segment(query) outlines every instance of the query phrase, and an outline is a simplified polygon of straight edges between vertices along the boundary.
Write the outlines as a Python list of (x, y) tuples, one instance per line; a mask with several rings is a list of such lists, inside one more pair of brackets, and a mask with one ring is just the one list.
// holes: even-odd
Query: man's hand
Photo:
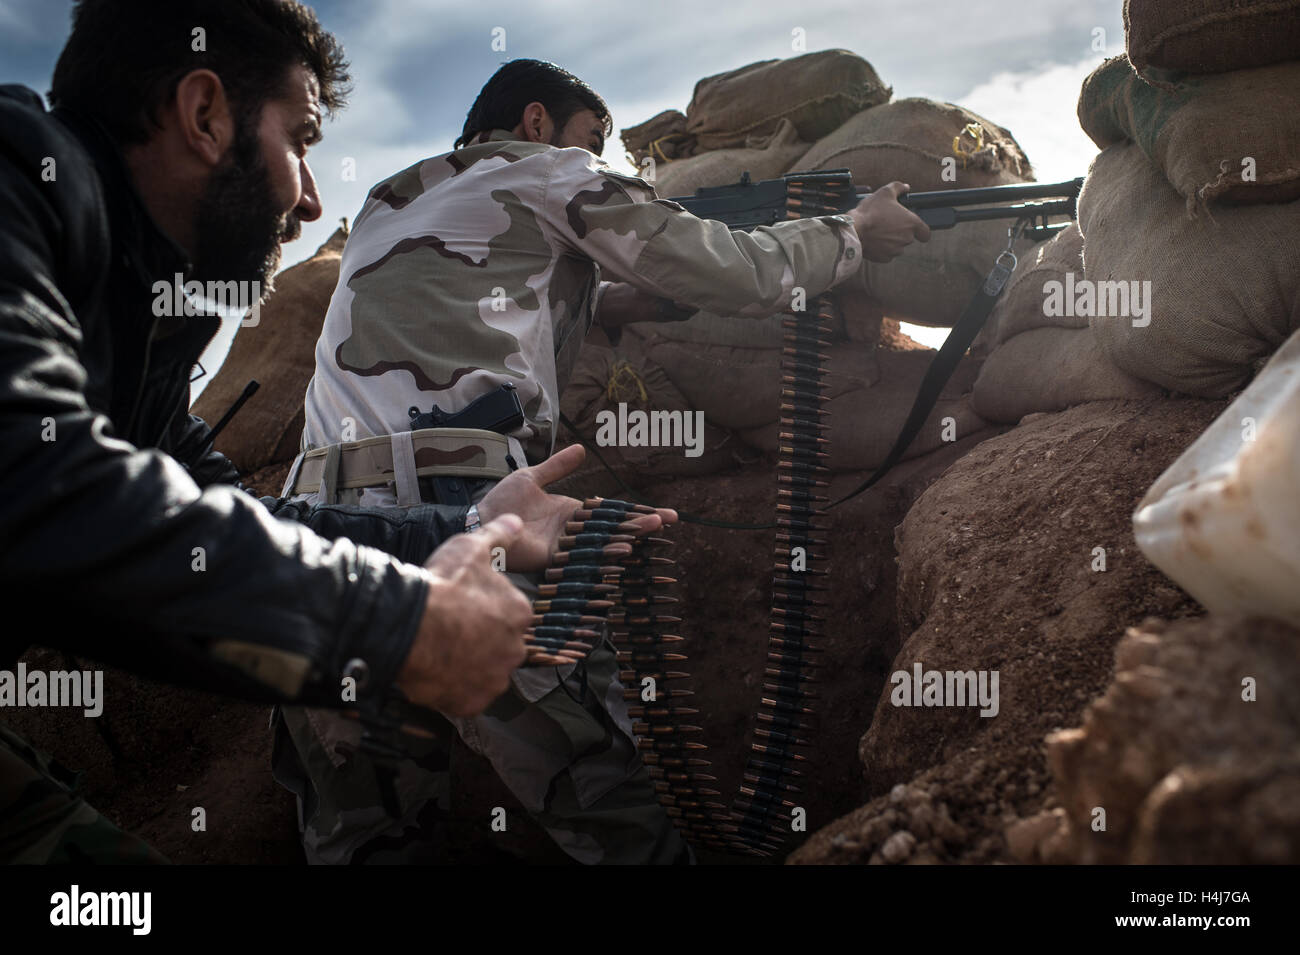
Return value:
[[(507, 570), (518, 572), (536, 571), (547, 567), (558, 546), (566, 522), (581, 504), (578, 499), (545, 493), (545, 487), (575, 472), (585, 459), (585, 450), (579, 445), (570, 445), (540, 464), (514, 472), (497, 484), (478, 504), (481, 520), (489, 521), (503, 514), (516, 514), (523, 520), (523, 530), (506, 549)], [(655, 515), (637, 515), (631, 519), (637, 524), (637, 534), (647, 534), (677, 520), (676, 512), (668, 509), (658, 509)], [(630, 544), (609, 544), (611, 557), (631, 553)]]
[(524, 630), (532, 623), (532, 603), (502, 574), (491, 568), (491, 551), (497, 547), (510, 547), (524, 527), (518, 517), (507, 515), (485, 524), (480, 533), (455, 535), (436, 549), (424, 566), (432, 573), (423, 620), (395, 684), (411, 702), (457, 717), (473, 716), (485, 710), (507, 687), (511, 672), (525, 662)]
[(914, 213), (900, 205), (897, 199), (911, 190), (909, 185), (895, 181), (868, 194), (848, 214), (853, 221), (861, 243), (864, 257), (872, 262), (888, 262), (895, 258), (914, 240), (929, 241), (931, 229)]

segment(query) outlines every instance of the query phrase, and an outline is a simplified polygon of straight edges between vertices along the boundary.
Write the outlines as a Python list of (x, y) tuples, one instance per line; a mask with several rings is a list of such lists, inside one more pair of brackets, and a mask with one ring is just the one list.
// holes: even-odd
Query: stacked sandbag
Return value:
[(1025, 153), (1008, 130), (958, 105), (911, 97), (871, 108), (856, 115), (815, 143), (799, 162), (799, 171), (849, 168), (856, 186), (874, 189), (896, 180), (909, 184), (914, 192), (991, 186), (1033, 181), (1033, 172)]
[(686, 133), (686, 116), (678, 110), (664, 110), (645, 122), (621, 131), (621, 139), (635, 166), (641, 170), (645, 158), (652, 158), (657, 163), (688, 157), (695, 153), (695, 137)]
[[(733, 431), (750, 447), (775, 454), (778, 444), (782, 337), (779, 316), (756, 320), (703, 314), (684, 323), (628, 325), (623, 342), (634, 341), (653, 367), (662, 369), (690, 408), (702, 410), (708, 423)], [(836, 340), (826, 347), (830, 355), (825, 389), (830, 428), (827, 467), (843, 470), (860, 470), (877, 466), (893, 444), (910, 408), (935, 352), (899, 334), (896, 323), (882, 321), (878, 311), (851, 315), (853, 321), (867, 326), (858, 333), (871, 341)], [(957, 440), (987, 426), (972, 409), (969, 393), (979, 368), (978, 361), (964, 361), (945, 389), (938, 405), (907, 456), (911, 457), (934, 450), (944, 442), (944, 419), (953, 418), (950, 440)]]
[(982, 418), (999, 423), (1015, 423), (1029, 413), (1061, 411), (1076, 404), (1098, 400), (1137, 398), (1160, 393), (1160, 388), (1122, 372), (1103, 351), (1086, 315), (1079, 315), (1066, 299), (1073, 303), (1076, 283), (1085, 278), (1082, 235), (1073, 223), (1055, 237), (1042, 245), (1020, 266), (987, 322), (995, 347), (985, 361), (974, 386), (973, 407)]
[[(1008, 228), (1014, 224), (1012, 220), (989, 220), (962, 223), (950, 229), (933, 231), (929, 241), (911, 243), (898, 257), (887, 263), (866, 262), (864, 266), (867, 294), (880, 305), (888, 316), (916, 324), (937, 327), (951, 327), (958, 319), (988, 275), (1000, 253), (1008, 247)], [(1037, 242), (1021, 234), (1012, 249), (1020, 260), (1031, 254)]]
[(1079, 199), (1079, 223), (1084, 239), (1085, 277), (1094, 282), (1149, 282), (1149, 320), (1117, 315), (1093, 315), (1088, 321), (1105, 353), (1125, 372), (1172, 390), (1201, 397), (1221, 397), (1246, 385), (1255, 370), (1300, 326), (1300, 244), (1290, 238), (1300, 233), (1300, 203), (1215, 207), (1211, 214), (1188, 219), (1182, 197), (1136, 144), (1110, 146), (1095, 159)]
[(619, 475), (658, 476), (701, 475), (734, 465), (735, 439), (706, 413), (702, 435), (698, 435), (701, 454), (688, 456), (684, 447), (605, 445), (600, 441), (601, 412), (609, 411), (618, 417), (622, 404), (626, 412), (675, 412), (683, 418), (702, 408), (686, 399), (669, 378), (664, 369), (646, 355), (635, 337), (625, 335), (618, 347), (605, 347), (587, 341), (562, 395), (561, 409), (580, 437), (597, 446), (605, 463)]
[(761, 61), (698, 81), (687, 111), (686, 132), (696, 137), (699, 151), (742, 147), (750, 137), (770, 135), (783, 118), (791, 121), (803, 141), (813, 142), (830, 132), (858, 112), (887, 101), (892, 93), (866, 60), (848, 51), (835, 49), (810, 53), (788, 59)]
[(668, 163), (656, 163), (654, 184), (659, 195), (665, 197), (689, 197), (702, 187), (727, 185), (739, 181), (746, 171), (754, 181), (776, 178), (798, 162), (809, 147), (809, 143), (802, 140), (792, 121), (782, 118), (772, 132), (761, 136), (751, 136), (742, 148), (716, 150)]
[(1134, 141), (1187, 201), (1188, 211), (1194, 214), (1212, 200), (1240, 203), (1288, 202), (1300, 197), (1300, 60), (1201, 76), (1181, 76), (1176, 86), (1152, 86), (1136, 74), (1125, 55), (1104, 62), (1083, 84), (1077, 112), (1084, 130), (1100, 148)]
[(1300, 0), (1125, 0), (1124, 21), (1128, 54), (1137, 70), (1147, 76), (1151, 68), (1199, 73), (1218, 73), (1300, 59)]
[(338, 229), (314, 256), (279, 273), (275, 279), (276, 290), (261, 309), (258, 323), (239, 328), (224, 363), (190, 410), (212, 425), (230, 408), (251, 378), (259, 381), (260, 388), (216, 439), (214, 448), (228, 456), (243, 474), (290, 460), (298, 453), (304, 418), (303, 403), (307, 386), (315, 370), (315, 348), (338, 277), (340, 258), (347, 235), (346, 227)]
[[(850, 343), (836, 346), (831, 352), (825, 392), (831, 399), (822, 406), (830, 413), (826, 465), (835, 470), (869, 470), (881, 464), (898, 437), (935, 353), (929, 349), (897, 351)], [(980, 361), (966, 357), (959, 364), (916, 437), (903, 456), (903, 461), (925, 454), (989, 427), (972, 406), (971, 389), (980, 369)], [(736, 430), (740, 438), (754, 449), (776, 454), (780, 432), (787, 429), (775, 421), (760, 427)], [(773, 394), (771, 408), (777, 407), (776, 388), (769, 382), (750, 398), (755, 401), (767, 391)], [(725, 373), (720, 366), (715, 374)]]

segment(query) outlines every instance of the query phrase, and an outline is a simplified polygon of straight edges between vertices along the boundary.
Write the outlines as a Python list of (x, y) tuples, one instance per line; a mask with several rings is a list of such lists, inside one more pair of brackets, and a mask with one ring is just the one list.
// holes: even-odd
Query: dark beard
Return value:
[(196, 248), (194, 278), (202, 282), (260, 282), (262, 302), (273, 289), (273, 278), (279, 266), (282, 242), (298, 238), (302, 226), (295, 215), (282, 213), (277, 207), (256, 134), (250, 125), (239, 129), (227, 159), (212, 172), (196, 213)]

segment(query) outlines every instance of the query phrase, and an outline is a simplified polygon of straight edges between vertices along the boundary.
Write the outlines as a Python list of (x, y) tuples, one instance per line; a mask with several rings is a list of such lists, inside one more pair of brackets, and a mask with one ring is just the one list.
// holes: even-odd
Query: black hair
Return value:
[(293, 0), (76, 0), (72, 15), (72, 31), (56, 65), (48, 97), (52, 107), (67, 106), (97, 119), (120, 146), (146, 142), (158, 126), (158, 112), (171, 100), (182, 77), (197, 69), (210, 69), (218, 75), (232, 104), (241, 111), (241, 126), (257, 121), (266, 102), (284, 94), (292, 66), (303, 65), (318, 78), (320, 103), (331, 112), (342, 107), (350, 90), (350, 77), (341, 44), (321, 26), (312, 10)]
[(563, 128), (574, 115), (583, 109), (590, 109), (603, 124), (606, 137), (612, 132), (612, 118), (606, 103), (591, 87), (568, 71), (551, 62), (526, 59), (519, 59), (504, 64), (485, 84), (468, 113), (461, 136), (455, 142), (456, 149), (469, 143), (476, 134), (494, 129), (513, 129), (521, 122), (524, 108), (532, 102), (540, 102), (551, 116), (557, 130)]

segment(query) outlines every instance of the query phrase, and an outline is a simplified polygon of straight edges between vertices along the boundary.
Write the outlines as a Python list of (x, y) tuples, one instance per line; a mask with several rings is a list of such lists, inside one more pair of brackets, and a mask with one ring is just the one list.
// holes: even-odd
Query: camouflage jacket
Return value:
[(304, 448), (406, 430), (410, 406), (455, 411), (507, 380), (515, 381), (527, 420), (515, 434), (533, 464), (549, 455), (552, 447), (560, 395), (592, 319), (595, 293), (602, 275), (686, 305), (724, 314), (759, 317), (787, 308), (797, 287), (810, 299), (851, 276), (862, 265), (860, 243), (847, 215), (799, 220), (742, 233), (691, 215), (639, 178), (617, 172), (587, 150), (518, 141), (509, 131), (495, 130), (462, 149), (419, 162), (375, 186), (354, 223), (316, 352), (316, 369), (305, 399)]

